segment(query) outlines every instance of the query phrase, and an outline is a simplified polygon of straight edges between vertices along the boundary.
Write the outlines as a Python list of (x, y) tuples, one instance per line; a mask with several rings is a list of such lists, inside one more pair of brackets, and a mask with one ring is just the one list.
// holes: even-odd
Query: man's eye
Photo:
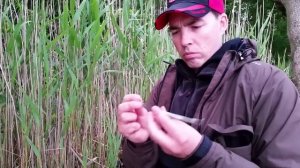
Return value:
[(178, 33), (180, 31), (176, 30), (171, 30), (170, 33), (172, 35), (174, 35)]
[(198, 25), (196, 26), (197, 25), (193, 26), (192, 25), (192, 29), (197, 29), (203, 27)]

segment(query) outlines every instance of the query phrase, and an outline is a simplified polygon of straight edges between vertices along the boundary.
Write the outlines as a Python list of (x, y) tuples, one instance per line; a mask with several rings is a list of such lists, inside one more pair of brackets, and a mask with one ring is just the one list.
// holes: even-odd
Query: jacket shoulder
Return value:
[(293, 94), (298, 92), (295, 86), (288, 76), (287, 75), (287, 74), (278, 68), (270, 64), (260, 61), (254, 61), (252, 62), (247, 64), (241, 69), (240, 74), (241, 77), (243, 82), (243, 85), (247, 85), (246, 87), (250, 89), (253, 96), (254, 96), (253, 99), (256, 100), (263, 95), (275, 94), (275, 92), (278, 96), (280, 95)]
[(275, 82), (274, 84), (283, 80), (288, 81), (290, 81), (289, 76), (288, 78), (287, 74), (277, 67), (268, 63), (266, 63), (262, 61), (254, 61), (244, 65), (244, 66), (241, 71), (242, 72), (244, 73), (246, 78), (251, 81), (252, 81), (252, 84), (261, 83), (267, 82), (268, 80), (272, 80)]

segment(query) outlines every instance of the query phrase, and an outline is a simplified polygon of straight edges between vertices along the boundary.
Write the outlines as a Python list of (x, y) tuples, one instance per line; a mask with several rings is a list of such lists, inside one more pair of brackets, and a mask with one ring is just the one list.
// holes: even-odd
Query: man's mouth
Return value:
[(189, 60), (197, 58), (199, 58), (199, 53), (193, 52), (187, 52), (186, 54), (185, 52), (183, 56), (185, 60)]

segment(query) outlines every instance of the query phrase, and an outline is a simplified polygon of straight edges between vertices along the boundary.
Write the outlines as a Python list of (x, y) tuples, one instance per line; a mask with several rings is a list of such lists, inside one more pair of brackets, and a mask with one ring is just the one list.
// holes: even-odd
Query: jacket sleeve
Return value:
[[(140, 144), (135, 144), (124, 138), (123, 140), (122, 147), (121, 160), (126, 168), (154, 168), (157, 163), (158, 157), (158, 146), (155, 144), (150, 140), (144, 143)], [(158, 95), (158, 91), (160, 86), (161, 80), (160, 80), (153, 88), (149, 97), (145, 103), (144, 105), (147, 110), (149, 110), (152, 106), (156, 104)]]
[(285, 74), (273, 67), (273, 68), (268, 67), (268, 68), (261, 69), (256, 74), (252, 74), (257, 78), (252, 78), (253, 96), (253, 112), (252, 123), (254, 134), (252, 142), (251, 162), (234, 153), (215, 142), (213, 142), (209, 152), (195, 164), (191, 167), (221, 168), (226, 168), (228, 167), (235, 168), (244, 167), (242, 168), (263, 167), (283, 167), (296, 168), (300, 167), (300, 145), (299, 141), (300, 137), (300, 101), (299, 94), (295, 86)]
[(273, 67), (268, 75), (268, 79), (262, 87), (262, 91), (256, 93), (257, 102), (254, 108), (253, 120), (254, 126), (254, 140), (253, 144), (255, 147), (252, 152), (255, 154), (253, 160), (262, 167), (300, 167), (300, 145), (299, 141), (300, 137), (300, 100), (298, 91), (294, 85), (284, 73)]
[(189, 167), (192, 168), (199, 168), (203, 167), (208, 168), (242, 168), (258, 168), (258, 165), (234, 153), (229, 150), (227, 150), (221, 145), (215, 142), (212, 142), (212, 146), (210, 148), (209, 152), (201, 159), (195, 164)]
[(125, 139), (122, 147), (123, 149), (121, 159), (125, 168), (142, 168), (140, 167), (147, 168), (154, 168), (157, 163), (158, 155), (158, 147), (151, 141), (150, 140), (142, 144), (135, 144), (126, 139)]

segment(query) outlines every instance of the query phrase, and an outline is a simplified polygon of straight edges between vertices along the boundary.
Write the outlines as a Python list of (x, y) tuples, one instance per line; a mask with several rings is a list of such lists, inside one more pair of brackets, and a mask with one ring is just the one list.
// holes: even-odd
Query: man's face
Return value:
[(169, 30), (174, 44), (180, 56), (186, 63), (190, 68), (198, 68), (202, 66), (222, 45), (222, 36), (227, 28), (228, 24), (227, 16), (224, 14), (220, 14), (219, 16), (215, 16), (212, 12), (210, 12), (201, 18), (195, 18), (191, 16), (181, 13), (171, 13), (169, 16)]

